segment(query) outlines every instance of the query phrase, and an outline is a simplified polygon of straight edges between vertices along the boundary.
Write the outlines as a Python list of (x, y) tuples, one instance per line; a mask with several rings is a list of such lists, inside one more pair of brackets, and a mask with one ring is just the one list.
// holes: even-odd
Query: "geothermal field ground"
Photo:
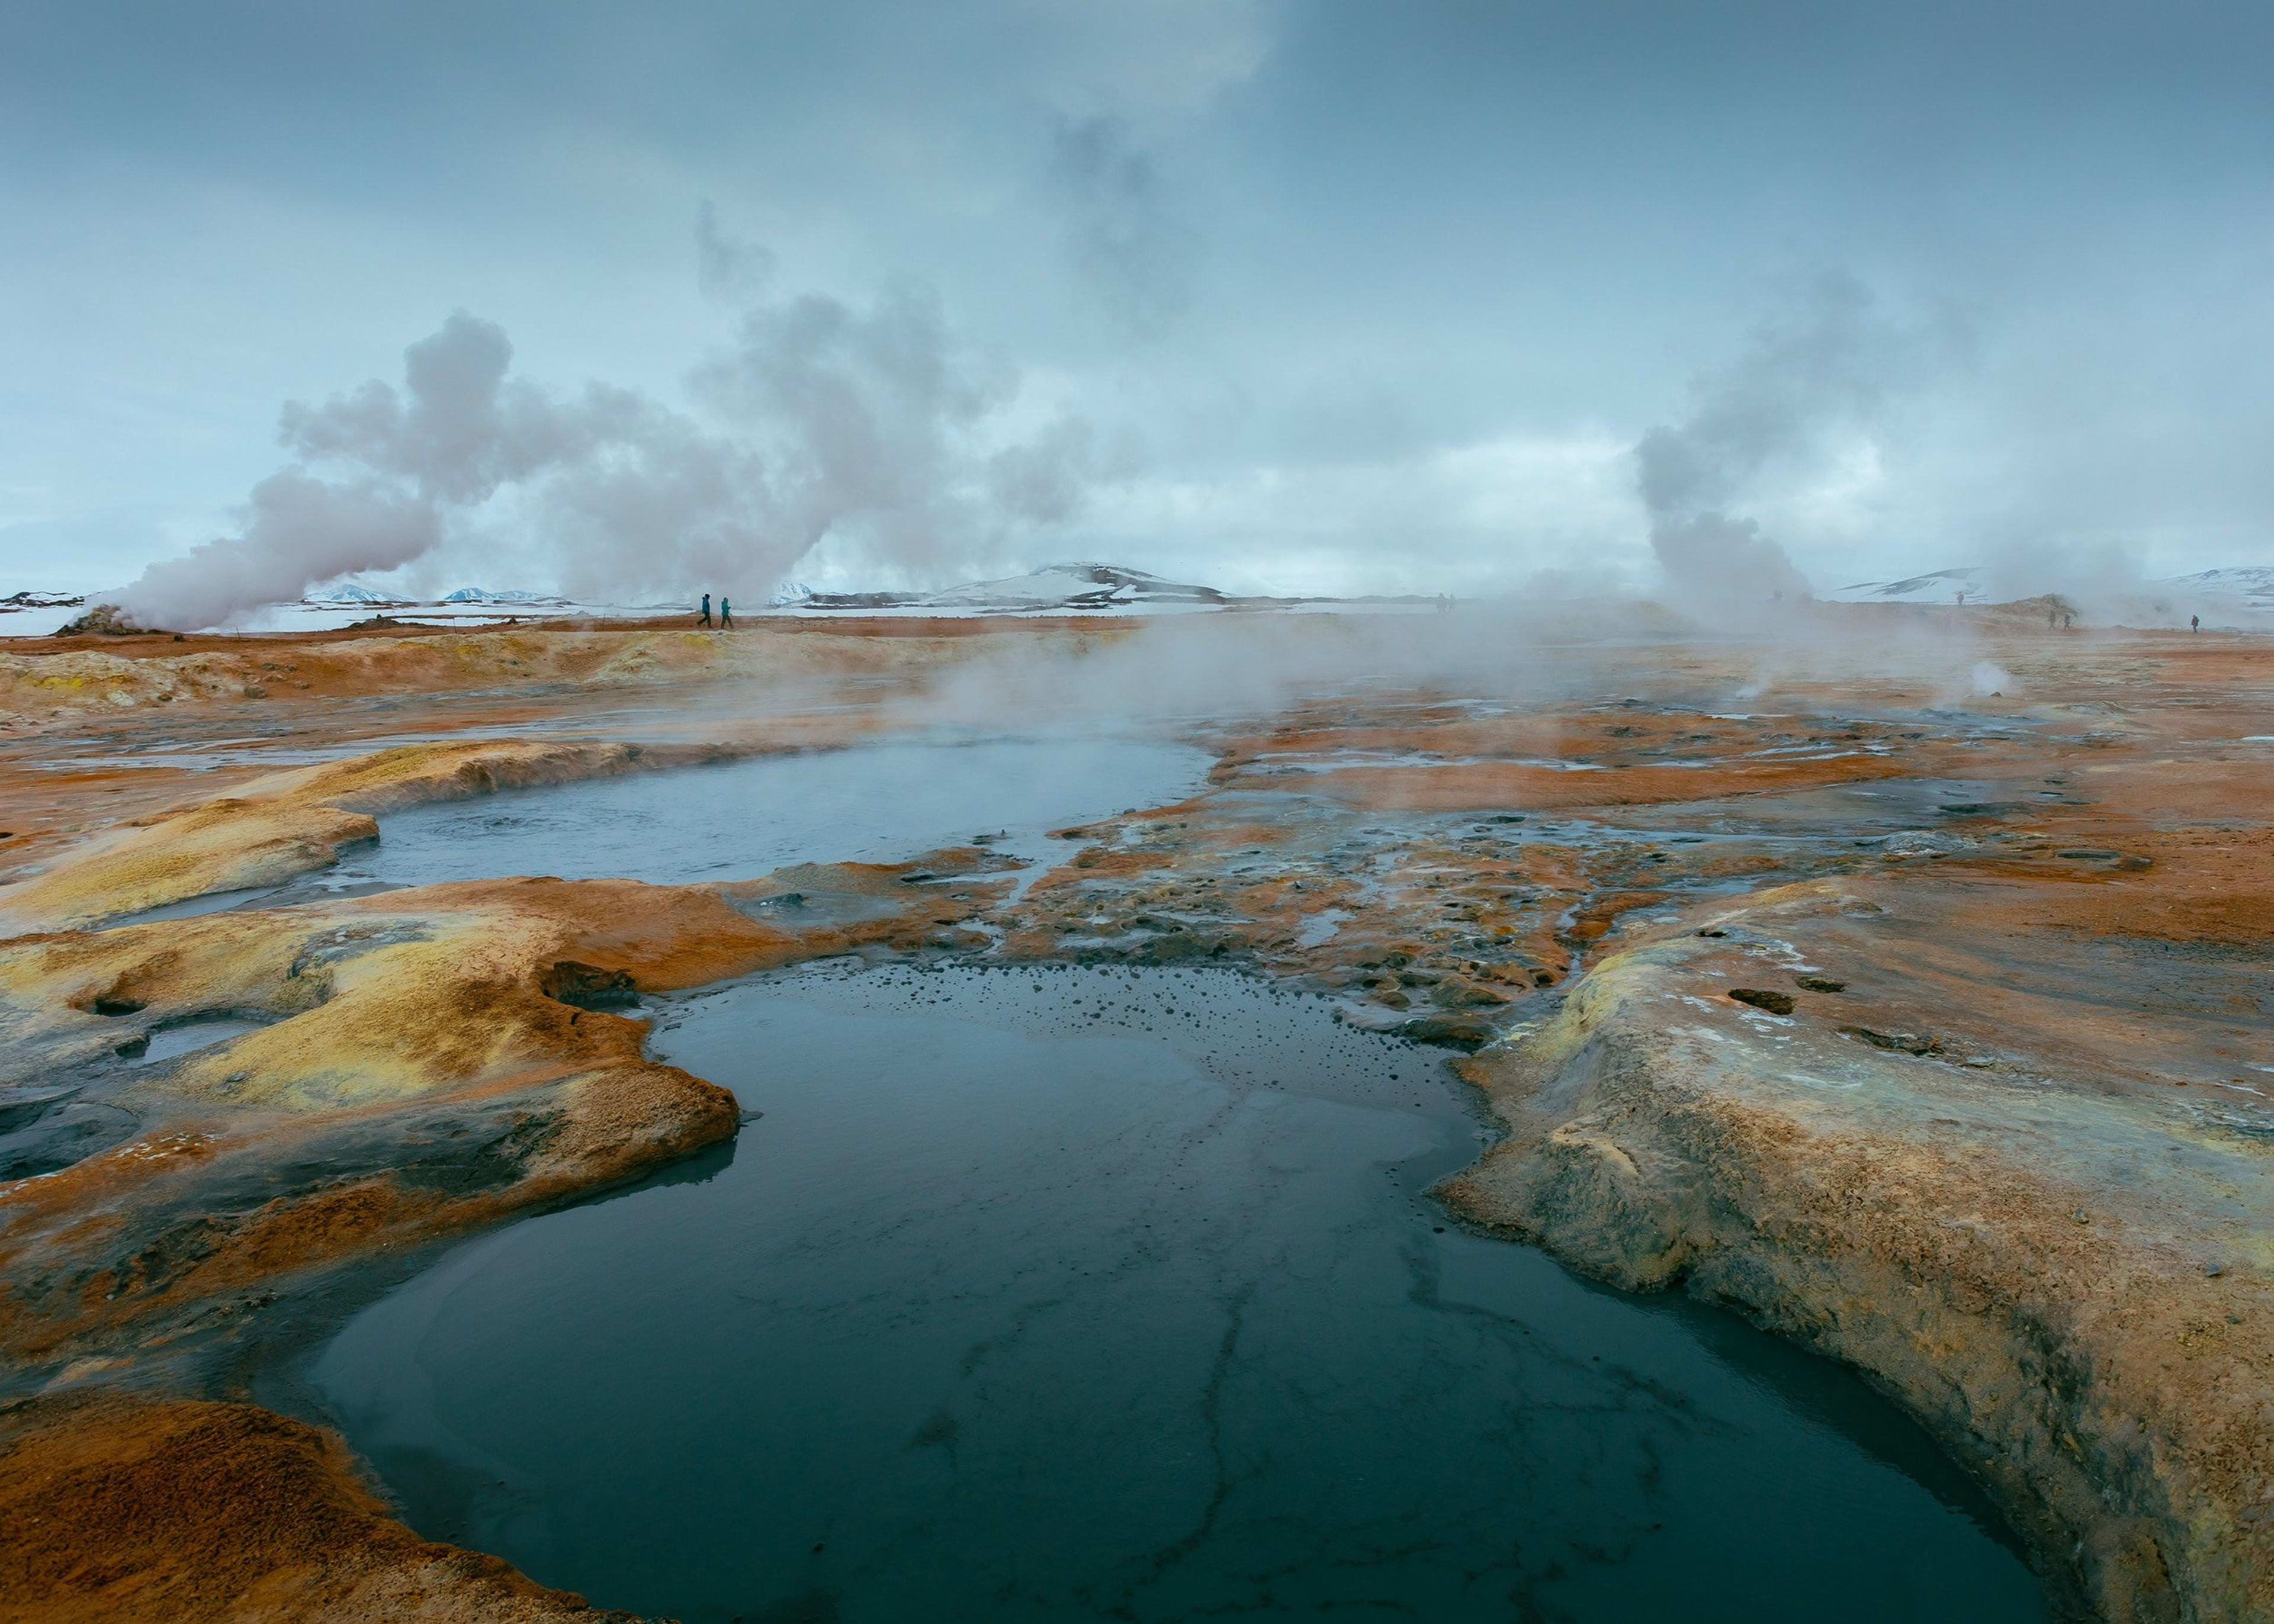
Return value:
[(8, 640), (0, 659), (0, 1619), (826, 1620), (1258, 1618), (2242, 1620), (2274, 1617), (2274, 644), (2255, 635), (2054, 628), (2037, 607), (1792, 605), (1753, 631), (1705, 635), (1657, 610), (756, 620), (731, 634), (645, 622)]

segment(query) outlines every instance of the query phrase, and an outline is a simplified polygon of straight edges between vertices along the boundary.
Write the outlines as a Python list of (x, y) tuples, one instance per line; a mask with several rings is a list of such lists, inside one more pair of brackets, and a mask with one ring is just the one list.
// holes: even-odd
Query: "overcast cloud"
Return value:
[[(1815, 587), (2013, 555), (2133, 560), (2151, 574), (2274, 560), (2274, 125), (2264, 88), (2274, 13), (2257, 4), (1398, 4), (873, 0), (828, 4), (15, 4), (0, 67), (0, 589), (109, 586), (218, 538), (265, 584), (277, 559), (403, 553), (437, 583), (686, 591), (712, 575), (920, 584), (1050, 558), (1099, 557), (1241, 588), (1484, 591), (1546, 569), (1649, 585), (1691, 561), (1769, 578), (1782, 559)], [(421, 393), (418, 367), (455, 357), (471, 371)], [(490, 415), (433, 417), (447, 397)]]

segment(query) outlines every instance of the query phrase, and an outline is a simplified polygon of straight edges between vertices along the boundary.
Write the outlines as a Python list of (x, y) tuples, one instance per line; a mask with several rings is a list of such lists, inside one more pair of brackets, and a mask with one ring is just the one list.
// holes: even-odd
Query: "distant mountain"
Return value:
[(1141, 571), (1096, 561), (1047, 565), (1024, 575), (966, 583), (933, 593), (818, 593), (797, 584), (787, 584), (773, 596), (776, 605), (843, 611), (921, 608), (965, 613), (982, 612), (1094, 611), (1161, 604), (1220, 605), (1228, 601), (1224, 593), (1209, 587), (1174, 582)]
[(931, 595), (923, 600), (927, 606), (954, 607), (1005, 605), (1022, 607), (1101, 608), (1146, 602), (1223, 603), (1225, 596), (1213, 588), (1171, 582), (1150, 574), (1110, 564), (1075, 562), (1047, 566), (1026, 575), (964, 584)]
[(84, 596), (68, 594), (21, 590), (0, 599), (0, 613), (37, 609), (77, 606), (84, 602)]
[[(2183, 576), (2154, 581), (2081, 583), (2071, 590), (2090, 598), (2096, 615), (2132, 624), (2158, 625), (2186, 619), (2189, 602), (2210, 614), (2225, 610), (2274, 612), (2274, 566), (2215, 568)], [(1989, 596), (1989, 570), (1983, 566), (1940, 570), (1892, 581), (1858, 583), (1826, 594), (1832, 601), (1858, 603), (1952, 604), (1962, 590), (1967, 603), (1985, 603)]]
[(1983, 579), (1987, 572), (1984, 566), (1946, 569), (1892, 581), (1860, 583), (1841, 588), (1826, 595), (1834, 602), (1951, 603), (1960, 599), (1978, 600), (1983, 590)]
[(2228, 601), (2239, 606), (2257, 610), (2274, 610), (2274, 567), (2230, 567), (2210, 569), (2156, 583), (2158, 587), (2175, 594)]
[(541, 605), (566, 605), (568, 600), (554, 595), (517, 590), (501, 591), (467, 586), (450, 592), (437, 601), (446, 604)]
[(357, 583), (347, 582), (320, 592), (311, 593), (302, 600), (311, 604), (333, 605), (371, 605), (396, 603), (403, 600), (378, 591)]

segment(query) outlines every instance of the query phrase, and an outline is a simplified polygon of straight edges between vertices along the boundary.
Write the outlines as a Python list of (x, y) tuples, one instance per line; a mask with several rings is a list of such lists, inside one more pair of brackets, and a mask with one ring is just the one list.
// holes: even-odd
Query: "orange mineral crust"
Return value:
[(501, 1560), (419, 1539), (363, 1486), (350, 1453), (334, 1435), (251, 1406), (184, 1400), (26, 1401), (0, 1417), (0, 1522), (10, 1532), (0, 1546), (0, 1620), (87, 1623), (364, 1619), (518, 1624), (629, 1620), (631, 1615), (589, 1608), (579, 1597), (536, 1585)]
[[(644, 1025), (604, 1007), (619, 992), (664, 991), (871, 945), (917, 948), (985, 900), (988, 883), (903, 884), (900, 870), (852, 865), (797, 872), (802, 925), (784, 926), (754, 915), (776, 882), (703, 888), (531, 879), (470, 882), (296, 908), (215, 914), (88, 933), (38, 934), (0, 944), (0, 992), (16, 1019), (6, 1080), (34, 1079), (102, 1056), (125, 1035), (228, 1012), (270, 1021), (114, 1096), (139, 1120), (137, 1137), (42, 1177), (0, 1187), (0, 1346), (26, 1365), (104, 1355), (135, 1325), (215, 1332), (290, 1277), (380, 1247), (416, 1243), (630, 1177), (734, 1132), (733, 1099), (711, 1084), (644, 1057)], [(987, 862), (975, 851), (930, 859), (929, 876)]]
[(1108, 622), (970, 620), (771, 620), (729, 635), (644, 620), (585, 623), (574, 627), (522, 625), (480, 630), (408, 628), (252, 635), (157, 634), (0, 640), (0, 733), (72, 725), (157, 705), (264, 721), (275, 713), (377, 694), (430, 695), (477, 693), (502, 697), (565, 684), (592, 694), (763, 680), (906, 678), (981, 658), (1002, 647), (1048, 643), (1074, 650), (1126, 636), (1133, 628)]

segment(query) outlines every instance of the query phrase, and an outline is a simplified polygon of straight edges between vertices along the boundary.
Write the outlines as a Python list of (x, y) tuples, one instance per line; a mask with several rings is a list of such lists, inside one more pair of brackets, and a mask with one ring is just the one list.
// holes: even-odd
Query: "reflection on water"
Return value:
[(657, 1049), (763, 1111), (734, 1148), (636, 1190), (469, 1243), (353, 1320), (312, 1362), (312, 1384), (425, 1534), (476, 1545), (600, 1603), (701, 1620), (1402, 1616), (1436, 1620), (2037, 1620), (2037, 1588), (1967, 1483), (1862, 1384), (1721, 1316), (1579, 1284), (1534, 1251), (1460, 1232), (1422, 1193), (1480, 1145), (1434, 1056), (1337, 1026), (1327, 1005), (1222, 973), (973, 969), (802, 972), (668, 1005)]
[(137, 1057), (139, 1064), (151, 1064), (175, 1059), (260, 1030), (269, 1022), (234, 1018), (219, 1018), (193, 1020), (153, 1032)]
[(339, 878), (406, 885), (528, 873), (573, 878), (618, 876), (665, 883), (744, 878), (800, 861), (899, 860), (989, 834), (997, 850), (1036, 856), (1048, 853), (1047, 831), (1130, 809), (1178, 801), (1201, 788), (1213, 757), (1188, 746), (1132, 739), (1091, 738), (888, 745), (765, 757), (415, 808), (381, 819), (381, 843), (341, 866)]
[(751, 878), (794, 862), (901, 860), (982, 837), (996, 851), (1031, 863), (1054, 861), (1066, 848), (1048, 839), (1050, 830), (1184, 799), (1202, 788), (1214, 757), (1189, 746), (1139, 739), (1086, 737), (889, 744), (786, 755), (506, 793), (407, 808), (381, 817), (380, 843), (346, 850), (336, 865), (290, 885), (207, 894), (109, 921), (114, 926), (460, 880), (538, 874), (565, 878), (622, 877), (667, 884)]

